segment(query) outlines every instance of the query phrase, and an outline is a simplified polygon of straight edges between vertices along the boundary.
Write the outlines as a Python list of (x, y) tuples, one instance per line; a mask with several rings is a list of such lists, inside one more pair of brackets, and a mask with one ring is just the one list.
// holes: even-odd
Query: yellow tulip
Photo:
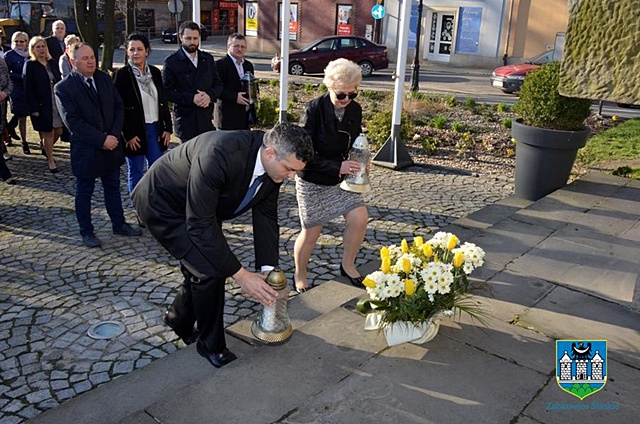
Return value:
[(612, 121), (615, 122), (618, 120), (618, 117), (615, 115), (612, 116)]
[(406, 274), (409, 274), (411, 271), (411, 262), (409, 258), (403, 258), (402, 262), (402, 266), (403, 270)]
[(423, 254), (424, 254), (426, 258), (430, 258), (433, 254), (433, 248), (430, 243), (429, 245), (427, 242), (427, 244), (423, 244), (422, 247)]
[(375, 288), (376, 284), (377, 283), (373, 280), (369, 278), (365, 278), (363, 281), (363, 283), (366, 287), (371, 288)]
[(459, 241), (459, 240), (456, 236), (452, 234), (449, 239), (448, 242), (447, 247), (446, 245), (447, 250), (451, 251), (452, 250), (458, 245)]
[(407, 243), (406, 239), (403, 239), (401, 243), (401, 247), (402, 253), (408, 253), (409, 251), (408, 243)]
[(391, 265), (390, 264), (390, 258), (387, 257), (382, 259), (381, 267), (381, 271), (386, 274), (390, 272)]
[(441, 261), (440, 260), (438, 256), (436, 255), (434, 255), (433, 261), (437, 263)]
[(384, 260), (385, 258), (389, 259), (390, 257), (389, 251), (388, 247), (385, 246), (380, 249), (380, 254), (381, 260)]
[(423, 237), (421, 236), (416, 236), (415, 238), (414, 236), (413, 242), (414, 246), (419, 248), (424, 244)]
[(463, 265), (464, 259), (464, 253), (461, 251), (457, 251), (459, 252), (456, 252), (453, 259), (453, 263), (454, 267), (459, 268)]
[(413, 280), (409, 279), (405, 279), (405, 291), (408, 296), (412, 296), (415, 294), (416, 286), (415, 282)]

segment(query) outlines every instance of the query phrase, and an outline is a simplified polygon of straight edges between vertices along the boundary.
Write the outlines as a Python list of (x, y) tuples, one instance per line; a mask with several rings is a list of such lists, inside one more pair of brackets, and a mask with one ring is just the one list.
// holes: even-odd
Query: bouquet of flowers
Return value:
[(384, 327), (397, 322), (406, 322), (416, 325), (426, 322), (440, 313), (450, 317), (455, 311), (469, 313), (472, 317), (479, 318), (479, 305), (468, 296), (469, 288), (468, 275), (476, 268), (484, 264), (484, 250), (472, 243), (460, 244), (458, 237), (451, 233), (439, 232), (425, 243), (421, 236), (415, 237), (411, 245), (403, 239), (400, 246), (382, 247), (380, 252), (381, 260), (381, 269), (367, 275), (363, 282), (371, 299), (361, 299), (358, 303), (358, 310), (363, 313), (377, 312), (381, 314), (380, 325)]

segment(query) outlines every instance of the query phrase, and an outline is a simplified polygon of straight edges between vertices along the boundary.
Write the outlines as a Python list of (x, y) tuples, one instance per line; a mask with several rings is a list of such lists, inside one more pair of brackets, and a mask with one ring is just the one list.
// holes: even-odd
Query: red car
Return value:
[(550, 50), (540, 54), (523, 63), (504, 66), (495, 69), (491, 76), (491, 82), (492, 86), (500, 88), (504, 93), (513, 93), (519, 91), (522, 84), (527, 74), (528, 74), (542, 65), (547, 63), (553, 60), (554, 51)]
[[(389, 63), (386, 46), (379, 45), (360, 37), (352, 36), (333, 36), (320, 39), (297, 51), (289, 52), (289, 74), (296, 75), (302, 75), (306, 73), (322, 73), (330, 61), (340, 58), (346, 58), (360, 65), (363, 77), (369, 76), (376, 70), (388, 68)], [(280, 72), (281, 57), (277, 55), (271, 60), (271, 66), (274, 71)]]

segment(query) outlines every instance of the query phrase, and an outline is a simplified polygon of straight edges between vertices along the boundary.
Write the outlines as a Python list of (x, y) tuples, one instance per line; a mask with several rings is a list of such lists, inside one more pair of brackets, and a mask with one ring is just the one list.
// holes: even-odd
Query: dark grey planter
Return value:
[(577, 131), (561, 131), (532, 127), (522, 124), (522, 120), (518, 119), (512, 123), (512, 134), (516, 141), (515, 196), (534, 201), (539, 199), (566, 185), (577, 154), (578, 149), (584, 147), (589, 133), (588, 129)]

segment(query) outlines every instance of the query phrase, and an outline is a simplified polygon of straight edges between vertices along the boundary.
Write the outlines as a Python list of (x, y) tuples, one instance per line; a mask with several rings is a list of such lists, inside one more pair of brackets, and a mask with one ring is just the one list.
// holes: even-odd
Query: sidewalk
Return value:
[[(332, 280), (290, 301), (290, 311), (296, 331), (288, 342), (275, 348), (254, 343), (247, 331), (251, 320), (240, 321), (229, 328), (230, 348), (240, 359), (219, 370), (209, 366), (191, 346), (75, 398), (35, 418), (32, 423), (208, 424), (213, 423), (345, 423), (364, 422), (387, 423), (533, 423), (636, 422), (640, 412), (637, 396), (640, 380), (640, 182), (594, 172), (535, 203), (509, 197), (486, 207), (443, 228), (486, 249), (486, 263), (474, 277), (488, 282), (489, 290), (482, 296), (490, 317), (487, 329), (464, 318), (459, 322), (443, 321), (438, 337), (423, 345), (406, 344), (388, 348), (381, 334), (363, 331), (363, 317), (354, 311), (354, 301), (365, 292)], [(608, 340), (608, 381), (602, 390), (581, 401), (561, 390), (555, 383), (555, 339)], [(373, 270), (377, 263), (371, 260), (364, 269)], [(389, 236), (399, 242), (401, 230)], [(396, 204), (399, 213), (404, 205)]]

